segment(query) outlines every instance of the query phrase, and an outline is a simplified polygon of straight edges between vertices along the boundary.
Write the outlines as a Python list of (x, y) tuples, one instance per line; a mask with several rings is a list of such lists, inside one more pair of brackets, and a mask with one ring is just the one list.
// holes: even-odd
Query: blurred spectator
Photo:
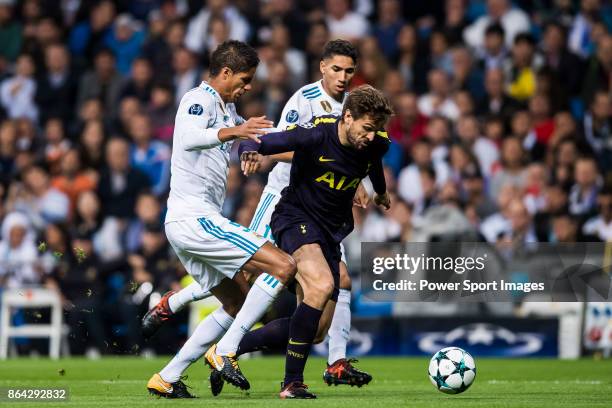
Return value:
[(512, 136), (516, 137), (522, 142), (522, 146), (528, 157), (525, 159), (537, 160), (537, 161), (541, 160), (545, 157), (546, 147), (537, 137), (533, 124), (533, 119), (530, 112), (527, 110), (518, 110), (513, 115), (511, 119), (511, 132)]
[(500, 237), (503, 242), (509, 242), (515, 245), (522, 245), (526, 243), (532, 243), (540, 241), (536, 234), (532, 216), (527, 210), (526, 206), (520, 198), (515, 198), (510, 201), (507, 211), (509, 224), (509, 230), (505, 231)]
[(404, 92), (395, 99), (394, 107), (396, 114), (391, 119), (387, 127), (391, 138), (402, 145), (407, 154), (410, 150), (412, 144), (425, 135), (425, 130), (428, 118), (419, 112), (417, 103), (418, 99), (414, 93), (410, 92)]
[[(294, 0), (271, 0), (260, 4), (260, 18), (265, 21), (262, 27), (258, 27), (258, 36), (260, 41), (265, 42), (268, 34), (269, 36), (269, 23), (276, 22), (282, 23), (285, 27), (290, 27), (292, 31), (291, 40), (291, 45), (293, 48), (302, 49), (308, 48), (306, 39), (309, 31), (309, 26), (303, 14), (299, 8), (298, 3)], [(311, 21), (310, 30), (315, 26)], [(323, 43), (319, 49), (323, 50)]]
[(104, 45), (111, 34), (111, 27), (116, 14), (115, 6), (113, 2), (108, 0), (103, 0), (93, 6), (87, 20), (79, 23), (72, 27), (69, 38), (69, 47), (71, 52), (75, 55), (89, 61), (96, 55)]
[(289, 69), (284, 61), (272, 60), (267, 63), (267, 69), (269, 77), (268, 82), (268, 86), (264, 89), (262, 94), (263, 102), (265, 105), (265, 113), (266, 117), (276, 120), (281, 114), (285, 103), (291, 96), (292, 89), (288, 85), (288, 81), (287, 79), (290, 75)]
[(125, 233), (126, 239), (126, 248), (128, 252), (134, 252), (141, 248), (143, 235), (146, 225), (153, 225), (158, 224), (162, 221), (161, 213), (162, 209), (158, 200), (155, 196), (149, 193), (142, 193), (137, 197), (135, 209), (136, 217), (129, 223)]
[(474, 48), (478, 48), (482, 47), (484, 40), (484, 34), (487, 28), (491, 23), (498, 22), (504, 29), (506, 45), (509, 46), (513, 44), (515, 36), (520, 33), (530, 31), (530, 24), (528, 16), (522, 10), (514, 8), (509, 0), (487, 0), (487, 15), (481, 17), (465, 29), (464, 34), (464, 39), (467, 44)]
[(552, 235), (551, 240), (552, 242), (567, 243), (574, 243), (578, 241), (578, 228), (579, 220), (567, 213), (560, 213), (553, 218), (552, 229)]
[(115, 63), (115, 59), (112, 53), (106, 49), (101, 49), (95, 56), (93, 70), (85, 73), (80, 79), (78, 99), (79, 106), (82, 106), (84, 102), (93, 98), (97, 98), (101, 100), (105, 111), (112, 118), (116, 113), (116, 107), (123, 83), (123, 79), (120, 73), (116, 71)]
[(197, 68), (195, 57), (187, 48), (177, 48), (174, 52), (172, 58), (172, 66), (174, 70), (173, 80), (175, 89), (175, 105), (178, 106), (183, 95), (189, 90), (199, 85), (201, 81), (199, 70)]
[(22, 27), (19, 21), (13, 18), (14, 11), (12, 2), (2, 2), (0, 5), (0, 75), (4, 72), (8, 64), (14, 62), (19, 54), (22, 42)]
[(498, 68), (493, 68), (486, 71), (485, 78), (485, 95), (477, 104), (476, 110), (479, 116), (485, 116), (494, 115), (501, 116), (504, 120), (508, 120), (515, 110), (519, 107), (519, 103), (505, 92), (504, 87), (505, 77), (503, 71)]
[(222, 15), (216, 15), (212, 16), (209, 22), (208, 35), (208, 39), (206, 47), (209, 55), (216, 49), (218, 45), (230, 39), (230, 24)]
[(545, 190), (548, 182), (548, 176), (546, 168), (542, 163), (535, 162), (528, 165), (526, 170), (525, 185), (525, 193), (523, 200), (526, 207), (530, 214), (535, 214), (542, 211), (546, 208), (546, 194)]
[(231, 21), (229, 36), (230, 39), (245, 41), (250, 37), (250, 27), (249, 23), (240, 13), (236, 7), (229, 5), (227, 0), (201, 0), (204, 6), (189, 22), (185, 38), (185, 44), (188, 49), (197, 54), (202, 54), (206, 51), (210, 52), (213, 50), (207, 50), (205, 41), (209, 32), (209, 22), (213, 16), (221, 16), (227, 21)]
[(491, 180), (490, 189), (489, 193), (491, 197), (498, 197), (503, 186), (512, 185), (522, 189), (524, 188), (526, 180), (526, 174), (525, 170), (526, 159), (524, 150), (520, 139), (516, 137), (508, 137), (503, 141), (499, 166), (494, 171)]
[(612, 242), (612, 188), (608, 185), (600, 190), (597, 200), (598, 210), (598, 214), (594, 217), (590, 219), (584, 224), (583, 231), (584, 235), (595, 237), (605, 242)]
[(451, 46), (457, 45), (463, 43), (463, 32), (468, 24), (466, 13), (466, 2), (463, 0), (446, 0), (444, 9), (445, 13), (445, 18), (443, 31)]
[(401, 11), (401, 3), (397, 0), (381, 0), (378, 4), (378, 20), (373, 28), (372, 33), (376, 38), (381, 49), (385, 56), (389, 60), (397, 59), (398, 49), (397, 39), (404, 22)]
[(574, 166), (578, 156), (578, 150), (576, 144), (572, 138), (565, 138), (559, 142), (553, 151), (554, 157), (551, 172), (551, 176), (555, 183), (568, 191), (573, 183), (574, 171)]
[(153, 79), (153, 70), (149, 61), (144, 58), (136, 58), (131, 66), (131, 75), (124, 85), (121, 93), (121, 97), (130, 96), (136, 97), (142, 104), (146, 104), (149, 102), (151, 95), (151, 91)]
[(37, 258), (37, 253), (34, 238), (34, 233), (27, 215), (17, 212), (7, 213), (2, 222), (0, 248), (0, 287), (9, 288), (19, 288), (25, 285), (31, 285), (39, 283), (40, 276), (36, 266)]
[(133, 19), (129, 14), (121, 14), (115, 19), (113, 28), (109, 35), (105, 37), (105, 46), (112, 50), (116, 58), (116, 65), (117, 69), (121, 74), (126, 75), (130, 72), (130, 68), (134, 59), (139, 55), (145, 39), (145, 33), (138, 22)]
[(428, 73), (429, 92), (419, 98), (418, 103), (419, 110), (426, 116), (430, 117), (434, 115), (441, 115), (451, 120), (456, 120), (459, 115), (459, 111), (457, 105), (450, 96), (450, 86), (448, 74), (444, 71), (440, 69), (433, 69)]
[(424, 93), (427, 88), (427, 83), (426, 79), (430, 61), (422, 56), (420, 53), (416, 28), (412, 25), (406, 24), (401, 29), (398, 36), (398, 50), (399, 54), (396, 62), (399, 70), (403, 75), (407, 88), (412, 90), (418, 94)]
[(432, 67), (442, 70), (450, 76), (453, 74), (453, 66), (452, 55), (447, 38), (442, 31), (436, 29), (430, 34), (429, 41), (429, 58), (430, 58)]
[(34, 165), (24, 170), (22, 174), (23, 180), (22, 184), (13, 184), (10, 189), (7, 203), (7, 207), (16, 211), (20, 211), (27, 215), (31, 223), (35, 228), (40, 229), (44, 227), (47, 223), (56, 222), (64, 222), (68, 219), (70, 207), (70, 203), (68, 197), (63, 193), (51, 186), (48, 174), (41, 167)]
[(168, 23), (162, 35), (157, 35), (150, 38), (143, 45), (142, 52), (142, 56), (149, 60), (155, 69), (156, 79), (165, 81), (170, 79), (173, 73), (171, 64), (167, 62), (172, 60), (175, 50), (183, 46), (185, 34), (185, 26), (183, 22), (176, 20)]
[(535, 134), (538, 141), (539, 142), (544, 145), (548, 145), (550, 139), (554, 131), (554, 124), (549, 99), (544, 94), (536, 94), (529, 100), (529, 110), (532, 121)]
[(569, 209), (571, 214), (581, 216), (589, 216), (595, 209), (600, 180), (598, 175), (596, 162), (593, 158), (587, 157), (582, 157), (577, 160), (575, 164), (574, 175), (575, 184), (572, 186), (569, 197)]
[(389, 66), (378, 46), (376, 39), (372, 37), (368, 37), (363, 39), (359, 50), (360, 54), (360, 63), (356, 74), (351, 82), (351, 87), (355, 87), (364, 84), (368, 84), (378, 88), (382, 88), (389, 68)]
[(22, 53), (17, 59), (16, 64), (15, 75), (6, 79), (0, 83), (0, 103), (7, 113), (9, 118), (26, 118), (35, 121), (38, 119), (39, 109), (35, 102), (36, 88), (36, 82), (34, 78), (35, 67), (31, 56)]
[(52, 179), (52, 186), (65, 194), (69, 198), (70, 202), (71, 214), (73, 214), (77, 204), (78, 197), (84, 192), (94, 190), (96, 186), (96, 181), (92, 176), (92, 174), (82, 171), (80, 155), (77, 149), (69, 149), (62, 157), (60, 164), (60, 174)]
[(61, 120), (57, 118), (51, 118), (45, 123), (44, 134), (45, 143), (44, 150), (44, 159), (51, 175), (55, 175), (59, 172), (60, 166), (60, 161), (65, 153), (70, 149), (71, 145), (70, 141), (65, 136), (64, 126)]
[[(17, 153), (17, 136), (15, 124), (11, 121), (6, 120), (0, 124), (0, 185), (4, 185), (8, 183), (14, 175), (15, 169), (15, 157)], [(0, 216), (2, 215), (0, 210)]]
[(508, 56), (508, 51), (504, 41), (504, 28), (498, 23), (493, 23), (486, 28), (483, 46), (475, 50), (478, 56), (481, 67), (487, 71), (491, 69), (503, 69), (506, 60)]
[[(45, 50), (51, 45), (56, 44), (61, 42), (63, 38), (61, 29), (55, 20), (49, 16), (41, 16), (33, 17), (32, 24), (32, 32), (29, 32), (27, 24), (24, 29), (24, 43), (22, 49), (22, 53), (28, 54), (32, 56), (37, 72), (42, 72), (45, 65)], [(37, 4), (37, 1), (30, 1), (25, 4)]]
[(136, 199), (138, 193), (150, 187), (150, 182), (146, 174), (130, 166), (130, 158), (129, 145), (125, 140), (114, 138), (107, 143), (106, 150), (106, 159), (107, 167), (102, 171), (98, 185), (97, 191), (101, 201), (103, 208), (102, 212), (108, 216), (112, 216), (122, 219), (130, 219), (134, 214), (134, 207)]
[(506, 78), (508, 82), (508, 92), (510, 96), (520, 101), (524, 101), (531, 97), (535, 92), (536, 88), (536, 73), (542, 62), (541, 58), (535, 54), (535, 40), (530, 34), (522, 33), (516, 36), (511, 52), (511, 58), (506, 67)]
[(472, 56), (467, 48), (458, 47), (452, 50), (452, 88), (456, 90), (461, 90), (468, 91), (470, 96), (474, 99), (479, 100), (484, 96), (484, 90), (483, 83), (484, 77), (482, 72), (478, 67), (473, 64)]
[(54, 44), (47, 47), (45, 51), (45, 62), (46, 72), (38, 78), (36, 93), (36, 102), (40, 110), (40, 119), (41, 123), (45, 123), (49, 118), (54, 117), (61, 118), (66, 126), (67, 126), (74, 115), (74, 105), (76, 101), (78, 83), (75, 72), (71, 69), (70, 58), (67, 48), (63, 45), (59, 44)]
[(122, 98), (120, 103), (118, 116), (116, 117), (112, 126), (112, 133), (127, 139), (130, 137), (130, 124), (131, 118), (143, 112), (143, 107), (138, 98), (131, 96), (127, 96)]
[(612, 103), (610, 95), (602, 91), (595, 94), (589, 110), (585, 113), (582, 126), (584, 135), (588, 144), (598, 159), (603, 171), (607, 173), (612, 171)]
[(92, 240), (93, 250), (99, 259), (103, 261), (113, 261), (121, 258), (124, 252), (124, 247), (122, 239), (122, 226), (116, 218), (112, 217), (105, 217), (102, 213), (100, 200), (94, 191), (86, 190), (78, 196), (76, 208), (76, 215), (74, 219), (74, 228), (75, 234), (83, 236), (90, 236)]
[(103, 123), (99, 120), (91, 120), (86, 123), (79, 140), (80, 150), (84, 168), (93, 171), (99, 171), (103, 165), (104, 159), (103, 153), (105, 137)]
[(476, 166), (469, 166), (461, 175), (461, 189), (463, 196), (463, 201), (467, 207), (473, 207), (477, 219), (475, 224), (479, 225), (481, 221), (493, 214), (497, 211), (497, 206), (494, 201), (490, 199), (485, 190), (485, 182), (481, 173)]
[(584, 65), (581, 59), (567, 48), (566, 33), (565, 29), (560, 23), (554, 22), (549, 22), (545, 27), (542, 40), (542, 47), (543, 55), (546, 66), (550, 68), (555, 75), (554, 80), (555, 83), (565, 85), (562, 87), (554, 87), (563, 89), (569, 95), (576, 95), (579, 91), (583, 77)]
[(480, 232), (487, 242), (491, 243), (495, 243), (511, 230), (511, 227), (509, 217), (509, 206), (513, 199), (520, 197), (522, 192), (521, 188), (511, 184), (504, 184), (501, 188), (498, 194), (494, 196), (490, 193), (489, 196), (496, 201), (498, 211), (487, 217), (480, 223)]
[(593, 28), (594, 22), (597, 21), (600, 14), (600, 0), (580, 0), (580, 10), (574, 17), (569, 34), (568, 42), (570, 50), (584, 58), (588, 57), (594, 49), (594, 47), (591, 35)]
[(130, 148), (130, 162), (133, 167), (147, 175), (152, 191), (155, 195), (160, 196), (167, 192), (169, 187), (170, 175), (170, 160), (171, 150), (167, 145), (159, 141), (152, 140), (152, 132), (150, 120), (146, 115), (139, 114), (130, 119), (130, 135), (133, 143)]
[(273, 60), (282, 61), (289, 72), (289, 76), (285, 76), (285, 82), (289, 84), (290, 90), (294, 91), (304, 85), (306, 79), (307, 67), (305, 56), (303, 52), (290, 47), (290, 33), (289, 28), (281, 24), (273, 24), (271, 27), (270, 39), (264, 50), (260, 51), (262, 55), (262, 60), (267, 63), (259, 65), (255, 76), (260, 80), (265, 81), (272, 81), (269, 66)]
[(594, 96), (598, 91), (607, 92), (608, 94), (612, 93), (612, 34), (607, 34), (600, 39), (596, 52), (589, 58), (583, 84), (582, 93), (583, 101), (588, 104), (593, 100)]
[(445, 161), (432, 161), (431, 143), (426, 139), (419, 139), (412, 145), (411, 155), (413, 163), (403, 168), (398, 177), (398, 193), (400, 197), (409, 203), (414, 204), (422, 200), (425, 194), (425, 189), (421, 175), (421, 171), (433, 166), (434, 178), (434, 183), (440, 185), (444, 184), (448, 178), (450, 171)]
[(477, 158), (480, 171), (487, 177), (491, 175), (494, 165), (499, 160), (499, 152), (497, 146), (490, 140), (481, 136), (479, 125), (475, 116), (464, 116), (457, 121), (457, 135), (462, 143), (469, 148), (472, 153)]
[(166, 142), (170, 141), (173, 135), (174, 123), (176, 112), (174, 104), (175, 100), (172, 87), (162, 83), (158, 83), (153, 86), (151, 93), (151, 100), (146, 110), (147, 114), (151, 120), (152, 132), (154, 138)]
[(339, 38), (351, 41), (356, 40), (368, 34), (369, 30), (369, 22), (365, 19), (363, 15), (357, 13), (351, 10), (351, 5), (349, 0), (325, 0), (327, 16), (326, 20), (332, 38)]
[(330, 36), (328, 28), (324, 21), (317, 21), (311, 25), (307, 37), (305, 51), (307, 64), (307, 74), (308, 82), (313, 82), (316, 80), (320, 79), (320, 70), (319, 66), (321, 57), (325, 44), (330, 38)]

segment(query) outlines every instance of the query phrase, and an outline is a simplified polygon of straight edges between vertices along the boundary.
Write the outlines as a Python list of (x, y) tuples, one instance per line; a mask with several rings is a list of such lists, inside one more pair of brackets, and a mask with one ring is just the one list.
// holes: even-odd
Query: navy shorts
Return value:
[(336, 243), (305, 213), (298, 207), (285, 203), (281, 200), (277, 205), (271, 219), (271, 229), (277, 246), (290, 255), (303, 245), (317, 243), (320, 247), (331, 271), (334, 282), (334, 288), (331, 298), (336, 303), (339, 293), (339, 282), (340, 278), (339, 267), (341, 260), (340, 244)]

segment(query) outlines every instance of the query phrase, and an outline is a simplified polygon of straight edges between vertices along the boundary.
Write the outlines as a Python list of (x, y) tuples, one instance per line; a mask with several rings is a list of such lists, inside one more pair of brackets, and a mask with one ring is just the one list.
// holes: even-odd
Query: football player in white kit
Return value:
[[(246, 121), (237, 115), (233, 102), (250, 89), (250, 84), (259, 61), (256, 51), (247, 44), (237, 41), (227, 41), (219, 46), (211, 55), (210, 80), (191, 90), (183, 96), (176, 115), (171, 163), (171, 178), (165, 227), (167, 238), (182, 263), (204, 292), (210, 292), (224, 305), (202, 321), (178, 353), (160, 372), (153, 375), (146, 386), (150, 393), (169, 398), (191, 398), (181, 377), (186, 368), (204, 354), (211, 344), (217, 343), (214, 353), (214, 368), (222, 374), (224, 380), (243, 389), (248, 389), (249, 385), (235, 361), (234, 354), (242, 337), (259, 319), (288, 282), (295, 276), (296, 268), (294, 259), (255, 232), (223, 217), (220, 211), (225, 197), (231, 145), (235, 139), (256, 138), (273, 125), (263, 117), (250, 118)], [(250, 290), (242, 269), (254, 272), (266, 271), (258, 276)]]
[[(285, 105), (277, 129), (283, 129), (291, 125), (308, 123), (315, 117), (327, 115), (339, 116), (351, 81), (355, 73), (358, 56), (355, 48), (350, 42), (342, 40), (334, 40), (326, 43), (320, 64), (322, 80), (306, 85), (295, 92)], [(325, 315), (321, 318), (321, 324), (329, 325), (330, 319), (328, 366), (324, 373), (324, 381), (329, 384), (345, 384), (361, 386), (370, 382), (372, 377), (367, 373), (357, 369), (351, 364), (353, 360), (346, 358), (346, 350), (349, 337), (351, 320), (350, 301), (351, 280), (347, 269), (343, 247), (342, 260), (340, 267), (340, 291), (333, 316)], [(269, 224), (274, 209), (281, 196), (281, 192), (289, 183), (292, 152), (274, 156), (279, 161), (269, 175), (267, 184), (263, 192), (249, 228), (273, 242)], [(154, 333), (165, 320), (191, 302), (211, 296), (200, 285), (194, 283), (177, 292), (168, 292), (159, 302), (143, 319), (143, 334), (148, 337)], [(357, 205), (365, 207), (369, 198), (365, 190), (361, 185), (356, 194)], [(222, 390), (212, 383), (213, 395)]]

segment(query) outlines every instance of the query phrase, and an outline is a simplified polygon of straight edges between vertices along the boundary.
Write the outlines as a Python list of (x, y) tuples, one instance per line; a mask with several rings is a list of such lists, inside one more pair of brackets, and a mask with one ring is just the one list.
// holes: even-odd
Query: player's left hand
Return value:
[(245, 176), (251, 175), (257, 172), (261, 166), (263, 157), (262, 155), (255, 151), (246, 151), (242, 153), (240, 158), (241, 162), (241, 170)]
[(370, 197), (367, 191), (363, 185), (363, 183), (359, 183), (353, 199), (353, 205), (362, 208), (366, 208), (370, 201)]
[(386, 210), (389, 210), (390, 206), (390, 198), (389, 194), (386, 192), (383, 194), (376, 194), (374, 198), (374, 202), (377, 206), (382, 207)]

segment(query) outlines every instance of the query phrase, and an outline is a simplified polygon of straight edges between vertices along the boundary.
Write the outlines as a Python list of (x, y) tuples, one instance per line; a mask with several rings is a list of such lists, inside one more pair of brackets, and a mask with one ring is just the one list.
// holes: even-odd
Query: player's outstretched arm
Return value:
[(266, 133), (265, 129), (273, 128), (273, 122), (265, 118), (265, 116), (261, 116), (259, 117), (254, 117), (250, 118), (238, 126), (219, 129), (218, 138), (221, 142), (224, 142), (236, 139), (252, 140), (256, 143), (260, 143), (258, 137)]

